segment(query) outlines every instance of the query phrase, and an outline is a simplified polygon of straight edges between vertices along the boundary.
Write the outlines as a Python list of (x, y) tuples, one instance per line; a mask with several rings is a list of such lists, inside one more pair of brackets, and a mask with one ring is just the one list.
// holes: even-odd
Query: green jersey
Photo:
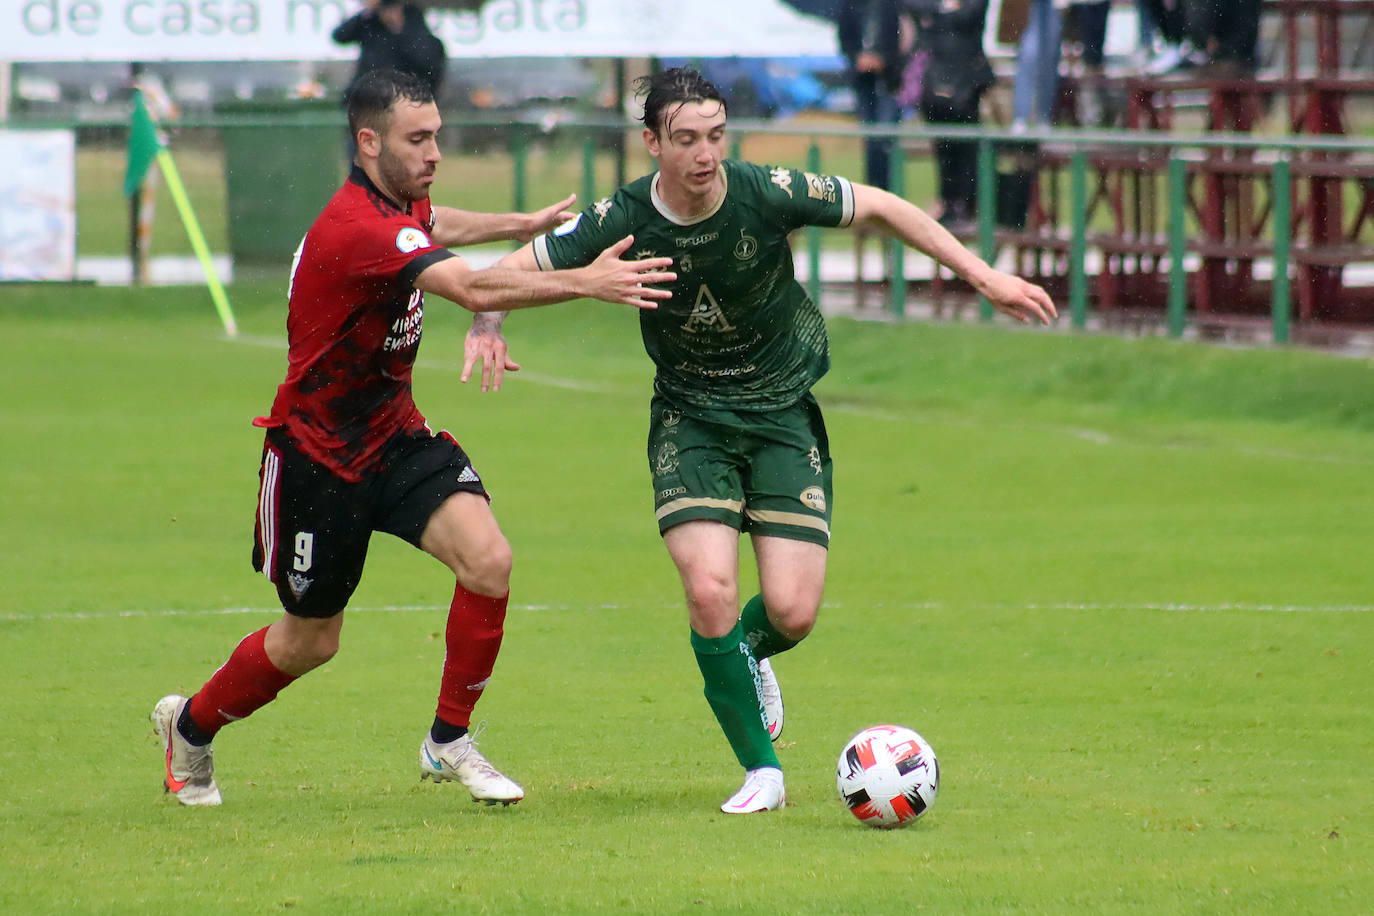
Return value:
[(689, 222), (670, 212), (657, 194), (658, 173), (634, 181), (549, 234), (535, 238), (533, 249), (541, 270), (583, 267), (628, 233), (636, 238), (626, 258), (672, 256), (677, 279), (671, 286), (672, 298), (640, 313), (642, 340), (656, 367), (655, 390), (686, 409), (759, 411), (788, 407), (800, 400), (829, 367), (828, 339), (820, 310), (795, 279), (788, 234), (801, 226), (848, 226), (854, 215), (853, 188), (847, 179), (726, 159), (723, 163), (726, 191), (715, 210)]

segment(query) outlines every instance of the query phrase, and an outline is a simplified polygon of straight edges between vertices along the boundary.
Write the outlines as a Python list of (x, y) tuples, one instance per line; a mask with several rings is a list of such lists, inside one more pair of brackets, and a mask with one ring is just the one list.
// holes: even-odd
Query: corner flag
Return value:
[(142, 185), (148, 169), (156, 158), (159, 151), (163, 149), (163, 144), (147, 108), (141, 91), (134, 92), (135, 102), (129, 136), (128, 159), (124, 184), (124, 193), (126, 197), (133, 196)]
[(154, 161), (158, 162), (193, 249), (201, 265), (211, 297), (228, 337), (237, 336), (237, 326), (228, 300), (213, 264), (210, 253), (171, 155), (162, 141), (144, 100), (142, 90), (135, 90), (124, 190), (126, 196), (132, 197), (143, 184), (147, 171)]

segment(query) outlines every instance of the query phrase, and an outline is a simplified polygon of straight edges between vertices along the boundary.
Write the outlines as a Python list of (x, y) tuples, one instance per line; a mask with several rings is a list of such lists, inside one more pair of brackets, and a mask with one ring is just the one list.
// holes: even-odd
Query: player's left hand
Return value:
[(1024, 323), (1036, 320), (1045, 325), (1059, 317), (1053, 301), (1043, 288), (1016, 276), (994, 270), (980, 291), (996, 309)]
[(460, 377), (460, 383), (467, 383), (475, 365), (481, 361), (481, 392), (499, 391), (506, 371), (518, 371), (521, 367), (509, 358), (506, 342), (500, 331), (482, 327), (476, 321), (465, 336), (464, 351), (464, 361)]
[(533, 213), (528, 214), (528, 228), (519, 234), (518, 240), (523, 243), (528, 242), (539, 236), (551, 231), (576, 216), (575, 212), (569, 209), (576, 200), (576, 194), (572, 194), (563, 200)]

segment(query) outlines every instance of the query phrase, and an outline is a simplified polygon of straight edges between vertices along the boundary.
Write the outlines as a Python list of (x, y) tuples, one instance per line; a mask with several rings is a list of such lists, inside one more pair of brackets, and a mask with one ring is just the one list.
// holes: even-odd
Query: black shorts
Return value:
[(261, 469), (252, 565), (274, 583), (285, 611), (301, 617), (326, 618), (342, 612), (360, 579), (372, 531), (388, 532), (417, 546), (433, 513), (455, 492), (487, 493), (465, 452), (448, 433), (431, 434), (426, 431), (398, 435), (388, 443), (375, 470), (361, 481), (351, 482), (299, 452), (281, 427), (267, 431)]

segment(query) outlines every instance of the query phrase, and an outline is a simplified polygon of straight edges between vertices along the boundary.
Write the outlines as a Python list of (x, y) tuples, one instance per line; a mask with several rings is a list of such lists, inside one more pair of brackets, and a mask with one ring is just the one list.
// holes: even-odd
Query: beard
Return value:
[(378, 170), (387, 187), (399, 195), (403, 204), (428, 198), (428, 187), (420, 182), (419, 177), (410, 173), (399, 157), (391, 155), (384, 142), (378, 161)]

